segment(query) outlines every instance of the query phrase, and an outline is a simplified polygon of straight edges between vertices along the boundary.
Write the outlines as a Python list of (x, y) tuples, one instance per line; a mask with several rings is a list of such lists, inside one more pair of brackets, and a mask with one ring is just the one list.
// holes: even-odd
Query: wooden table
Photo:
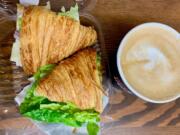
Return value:
[[(180, 99), (170, 103), (160, 105), (147, 103), (139, 99), (133, 95), (123, 92), (119, 89), (114, 87), (111, 91), (110, 101), (106, 109), (107, 113), (103, 113), (102, 118), (102, 134), (105, 135), (180, 135)], [(91, 7), (90, 11), (99, 21), (101, 23), (103, 32), (105, 37), (105, 41), (109, 59), (109, 63), (112, 76), (118, 76), (117, 71), (115, 63), (115, 57), (118, 45), (123, 37), (130, 29), (139, 24), (146, 22), (161, 22), (169, 25), (180, 31), (180, 0), (113, 0), (98, 0), (94, 7)], [(42, 135), (36, 127), (32, 125), (30, 121), (24, 118), (18, 117), (20, 115), (17, 113), (12, 113), (17, 110), (13, 103), (7, 103), (13, 107), (9, 112), (0, 112), (1, 119), (0, 124), (0, 129), (6, 128), (7, 129), (12, 129), (8, 131), (12, 133), (18, 132), (16, 133), (22, 134), (23, 131), (27, 130), (32, 131), (32, 134), (37, 134)], [(10, 50), (11, 42), (7, 43), (5, 39), (4, 44), (1, 44), (0, 55), (1, 56), (0, 65), (2, 66), (5, 62), (7, 65), (8, 61), (2, 60), (2, 58), (6, 59)], [(17, 89), (28, 82), (23, 82), (16, 77), (16, 89)], [(9, 118), (8, 115), (1, 115), (5, 113), (11, 114), (11, 116), (17, 118)], [(8, 78), (8, 76), (4, 75), (1, 71), (3, 67), (0, 68), (0, 76), (3, 75)], [(5, 25), (13, 26), (14, 25), (10, 23)], [(0, 81), (0, 89), (4, 88), (2, 87)], [(11, 68), (7, 71), (12, 72)], [(19, 77), (22, 75), (17, 72)], [(3, 134), (3, 129), (0, 134)], [(13, 65), (10, 62), (9, 65)], [(9, 68), (8, 66), (3, 68)], [(16, 71), (16, 67), (13, 71)], [(10, 86), (9, 89), (13, 89)], [(4, 119), (7, 117), (8, 119)]]

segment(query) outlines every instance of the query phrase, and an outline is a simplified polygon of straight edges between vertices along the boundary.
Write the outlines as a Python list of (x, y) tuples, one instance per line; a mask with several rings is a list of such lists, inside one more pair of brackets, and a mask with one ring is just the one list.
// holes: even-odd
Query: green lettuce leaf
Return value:
[(61, 8), (61, 12), (57, 15), (66, 16), (67, 16), (77, 21), (79, 21), (79, 14), (78, 10), (78, 6), (76, 3), (75, 7), (71, 7), (69, 11), (66, 11), (64, 7)]
[(34, 92), (40, 80), (41, 79), (46, 76), (52, 71), (55, 66), (54, 64), (48, 64), (50, 65), (46, 65), (40, 68), (39, 69), (35, 75), (34, 73), (34, 78), (35, 80), (31, 87), (30, 88), (27, 92), (24, 100), (21, 104), (20, 107), (20, 111), (22, 114), (29, 111), (33, 109), (35, 109), (39, 108), (40, 104), (48, 101), (47, 100), (47, 99), (43, 97), (38, 96), (34, 96)]
[(103, 77), (102, 76), (102, 69), (103, 71), (101, 64), (101, 58), (100, 54), (97, 53), (96, 58), (96, 63), (98, 74), (98, 76), (101, 84), (102, 80)]
[(44, 109), (36, 109), (38, 110), (33, 110), (24, 114), (24, 116), (26, 116), (32, 118), (32, 119), (45, 122), (49, 123), (53, 122), (51, 123), (63, 123), (70, 126), (77, 127), (81, 127), (83, 123), (76, 121), (73, 115), (73, 114), (68, 113), (68, 112), (56, 110)]
[(99, 126), (97, 124), (93, 122), (89, 122), (87, 125), (87, 130), (89, 135), (97, 135), (99, 131)]
[(41, 121), (49, 123), (64, 123), (66, 125), (76, 127), (80, 127), (85, 123), (90, 122), (94, 122), (95, 124), (98, 120), (99, 122), (99, 114), (94, 112), (95, 113), (91, 113), (88, 111), (74, 111), (64, 110), (58, 109), (54, 110), (47, 108), (42, 108), (40, 109), (36, 109), (28, 112), (23, 115), (31, 118), (35, 120)]
[[(29, 90), (27, 91), (26, 96), (23, 102), (21, 103), (20, 108), (20, 113), (27, 117), (31, 118), (35, 120), (42, 121), (48, 123), (62, 123), (69, 126), (76, 127), (80, 127), (84, 124), (89, 123), (91, 123), (88, 132), (92, 134), (92, 135), (96, 135), (92, 133), (91, 128), (98, 128), (93, 124), (95, 124), (100, 121), (100, 117), (98, 112), (97, 112), (93, 109), (82, 110), (78, 108), (78, 107), (71, 103), (58, 102), (54, 102), (50, 101), (45, 97), (37, 96), (34, 93), (41, 79), (47, 76), (53, 69), (55, 65), (50, 64), (52, 65), (47, 65), (40, 68), (34, 76), (35, 81), (34, 82), (31, 86)], [(95, 133), (94, 130), (93, 133)]]
[(33, 77), (34, 77), (36, 82), (38, 82), (43, 78), (45, 77), (54, 69), (55, 65), (56, 64), (51, 64), (47, 65), (40, 67), (38, 71), (37, 70), (36, 74), (33, 75)]
[(68, 110), (71, 111), (69, 110), (74, 111), (78, 109), (74, 104), (70, 103), (57, 103), (59, 104), (55, 103), (50, 103), (48, 104), (42, 104), (40, 105), (40, 109), (46, 109), (57, 110), (61, 110), (66, 111)]
[(21, 30), (22, 22), (22, 17), (18, 17), (17, 20), (16, 24), (17, 22), (16, 27), (16, 28), (19, 32)]

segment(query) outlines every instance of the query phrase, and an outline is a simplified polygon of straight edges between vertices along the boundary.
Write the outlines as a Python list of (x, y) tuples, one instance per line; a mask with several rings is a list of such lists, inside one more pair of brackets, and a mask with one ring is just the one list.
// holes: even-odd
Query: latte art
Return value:
[(180, 93), (180, 39), (177, 33), (162, 27), (152, 26), (150, 27), (143, 27), (129, 34), (123, 42), (123, 48), (121, 52), (120, 62), (123, 74), (128, 83), (138, 92), (148, 98), (154, 100), (164, 100), (169, 99), (175, 96)]

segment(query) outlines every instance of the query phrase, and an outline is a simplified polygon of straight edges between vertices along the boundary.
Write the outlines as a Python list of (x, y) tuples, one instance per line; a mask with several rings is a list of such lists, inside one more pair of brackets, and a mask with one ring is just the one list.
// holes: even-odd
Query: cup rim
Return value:
[(176, 35), (177, 35), (178, 38), (180, 38), (180, 35), (178, 31), (177, 31), (173, 28), (165, 24), (156, 22), (147, 22), (149, 23), (144, 23), (136, 26), (129, 31), (123, 38), (119, 45), (116, 57), (116, 62), (119, 74), (123, 82), (127, 87), (130, 91), (138, 97), (145, 101), (153, 103), (167, 103), (175, 100), (179, 98), (180, 96), (180, 94), (178, 94), (175, 96), (174, 96), (171, 98), (163, 100), (154, 100), (147, 97), (142, 94), (136, 90), (128, 83), (127, 79), (126, 79), (121, 66), (121, 60), (120, 58), (122, 53), (121, 53), (125, 45), (124, 43), (131, 34), (138, 30), (148, 26), (155, 26), (155, 25), (165, 29), (167, 29)]

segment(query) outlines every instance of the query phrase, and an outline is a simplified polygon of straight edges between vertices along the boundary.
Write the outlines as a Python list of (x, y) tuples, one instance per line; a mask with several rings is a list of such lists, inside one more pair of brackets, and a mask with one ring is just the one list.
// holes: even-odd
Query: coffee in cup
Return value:
[(180, 93), (180, 34), (172, 28), (166, 25), (159, 23), (146, 23), (136, 27), (129, 32), (124, 38), (121, 43), (117, 55), (117, 63), (119, 72), (122, 79), (126, 86), (135, 94), (144, 100), (156, 103), (162, 103), (170, 101), (179, 97)]

